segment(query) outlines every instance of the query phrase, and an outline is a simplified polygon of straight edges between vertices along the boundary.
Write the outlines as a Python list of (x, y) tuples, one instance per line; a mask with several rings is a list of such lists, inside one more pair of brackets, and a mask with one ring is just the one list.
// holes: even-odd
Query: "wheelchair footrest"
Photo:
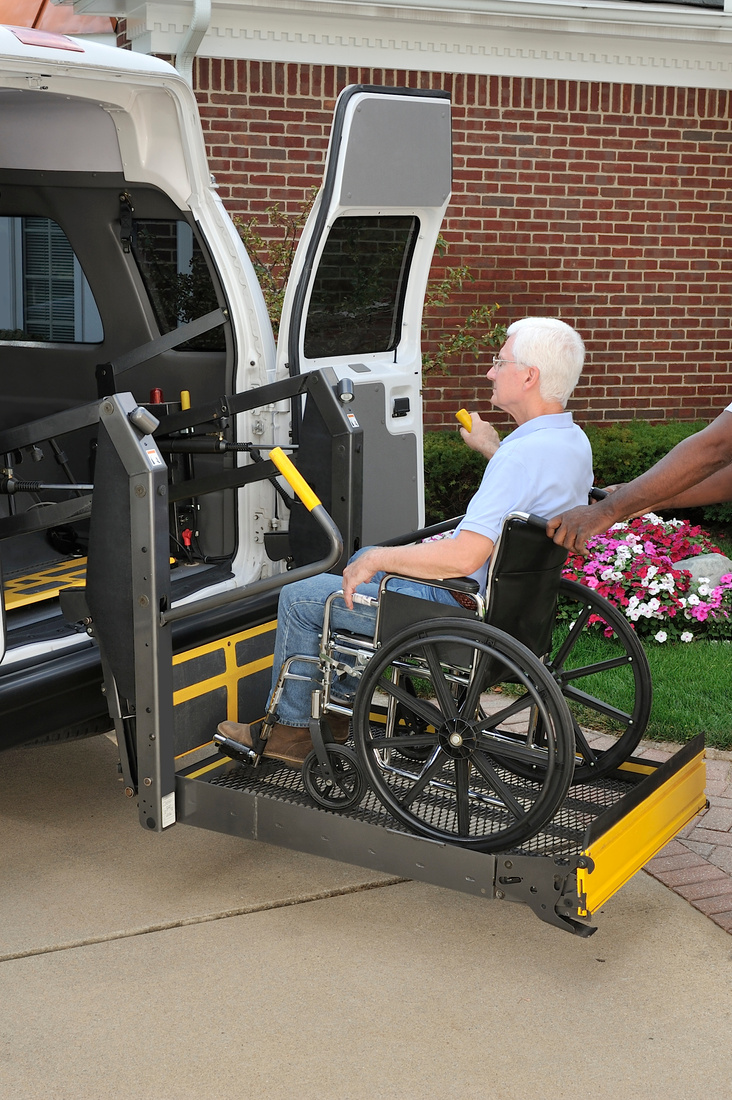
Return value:
[(213, 742), (221, 753), (244, 764), (251, 765), (257, 760), (257, 754), (254, 750), (240, 743), (217, 732), (213, 737)]

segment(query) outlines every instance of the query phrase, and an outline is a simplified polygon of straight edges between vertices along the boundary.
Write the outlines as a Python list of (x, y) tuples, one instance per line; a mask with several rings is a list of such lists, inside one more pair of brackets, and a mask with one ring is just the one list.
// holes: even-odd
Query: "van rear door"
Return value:
[[(299, 244), (283, 308), (278, 351), (278, 373), (296, 374), (330, 366), (339, 380), (342, 399), (353, 397), (350, 408), (363, 432), (363, 493), (362, 544), (371, 544), (416, 528), (423, 523), (421, 368), (421, 326), (424, 297), (435, 244), (451, 191), (451, 123), (448, 93), (355, 85), (345, 89), (337, 102), (324, 179)], [(303, 470), (317, 485), (317, 470)]]

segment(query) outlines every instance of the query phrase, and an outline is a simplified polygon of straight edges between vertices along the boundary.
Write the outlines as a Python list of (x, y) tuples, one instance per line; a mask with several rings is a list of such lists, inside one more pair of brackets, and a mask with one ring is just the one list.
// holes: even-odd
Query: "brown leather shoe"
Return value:
[(327, 713), (325, 716), (334, 740), (339, 744), (344, 744), (348, 739), (350, 731), (350, 720), (348, 716), (331, 713)]
[[(263, 754), (264, 758), (275, 759), (299, 769), (312, 748), (312, 743), (308, 729), (275, 724), (271, 731)], [(224, 736), (240, 743), (248, 748), (254, 748), (250, 725), (228, 721), (224, 721), (218, 725), (218, 732)]]

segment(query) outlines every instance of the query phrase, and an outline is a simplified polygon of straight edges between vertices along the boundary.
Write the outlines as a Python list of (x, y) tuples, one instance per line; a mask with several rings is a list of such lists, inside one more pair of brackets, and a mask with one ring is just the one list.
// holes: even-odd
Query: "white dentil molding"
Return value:
[[(724, 88), (732, 86), (732, 0), (724, 0), (730, 10), (590, 0), (570, 4), (567, 0), (422, 0), (414, 5), (346, 0), (213, 0), (210, 27), (198, 51), (201, 56), (461, 73), (521, 76), (676, 86)], [(192, 4), (173, 0), (74, 0), (77, 13), (115, 14), (125, 18), (133, 49), (141, 52), (176, 55), (184, 40), (191, 18)]]

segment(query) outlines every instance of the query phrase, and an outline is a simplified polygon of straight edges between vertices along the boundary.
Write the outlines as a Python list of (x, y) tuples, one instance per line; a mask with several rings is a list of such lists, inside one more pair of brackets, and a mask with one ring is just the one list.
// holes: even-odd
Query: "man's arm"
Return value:
[[(584, 552), (587, 538), (606, 530), (616, 522), (657, 508), (673, 506), (683, 507), (729, 499), (732, 494), (732, 470), (724, 469), (732, 464), (732, 414), (725, 411), (704, 430), (684, 440), (646, 473), (611, 493), (597, 504), (573, 509), (550, 520), (546, 532), (557, 543), (571, 550)], [(711, 500), (710, 493), (723, 494)]]
[(353, 593), (358, 585), (368, 583), (378, 571), (383, 571), (429, 581), (469, 575), (481, 567), (490, 556), (494, 545), (491, 539), (471, 531), (460, 531), (456, 537), (404, 547), (371, 547), (348, 564), (343, 574), (343, 590), (345, 603), (351, 609)]

